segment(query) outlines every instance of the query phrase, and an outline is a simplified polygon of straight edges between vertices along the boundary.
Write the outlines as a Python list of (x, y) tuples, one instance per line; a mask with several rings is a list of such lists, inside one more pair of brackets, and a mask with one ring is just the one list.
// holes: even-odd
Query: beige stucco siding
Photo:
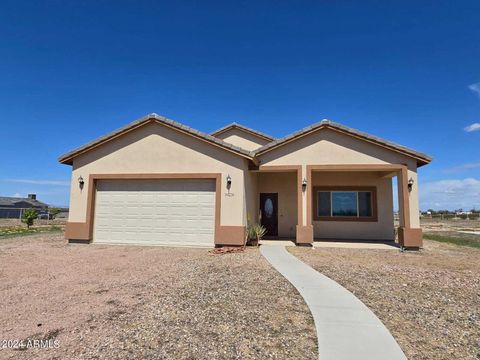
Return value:
[(377, 173), (371, 172), (318, 172), (313, 174), (312, 178), (313, 186), (375, 186), (377, 190), (378, 221), (374, 222), (313, 221), (315, 238), (330, 239), (354, 239), (377, 240), (394, 240), (393, 204), (392, 183), (390, 178), (381, 178)]
[(410, 226), (413, 228), (420, 228), (420, 221), (419, 214), (420, 210), (419, 205), (419, 184), (417, 174), (417, 170), (416, 165), (408, 167), (408, 179), (413, 179), (414, 183), (412, 190), (409, 194), (410, 212)]
[(249, 171), (244, 173), (245, 181), (244, 179), (245, 187), (245, 206), (246, 222), (254, 223), (258, 222), (258, 212), (259, 208), (258, 199), (258, 173)]
[[(245, 193), (244, 170), (248, 168), (248, 160), (197, 139), (170, 129), (158, 124), (150, 123), (128, 133), (75, 158), (73, 164), (69, 222), (86, 222), (87, 198), (89, 185), (88, 178), (90, 174), (187, 173), (222, 173), (221, 206), (220, 225), (244, 225)], [(226, 188), (226, 177), (229, 173), (232, 179), (232, 185), (229, 193)], [(78, 179), (80, 175), (86, 180), (83, 190), (79, 190)]]
[(259, 159), (262, 165), (287, 165), (354, 164), (406, 164), (410, 166), (415, 166), (415, 160), (409, 157), (374, 144), (369, 143), (329, 129), (323, 129), (273, 150), (259, 156)]
[[(297, 174), (292, 172), (287, 173), (273, 172), (258, 173), (258, 193), (278, 193), (278, 237), (284, 237), (295, 238), (297, 219)], [(259, 195), (257, 199), (258, 209), (259, 207)]]
[(225, 141), (229, 143), (240, 147), (246, 150), (252, 151), (266, 144), (270, 141), (246, 132), (240, 129), (236, 128), (232, 128), (220, 134), (216, 137)]

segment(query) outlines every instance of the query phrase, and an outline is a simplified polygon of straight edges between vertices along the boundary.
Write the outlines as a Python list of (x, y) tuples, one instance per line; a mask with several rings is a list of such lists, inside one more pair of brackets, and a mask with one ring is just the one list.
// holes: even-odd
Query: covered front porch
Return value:
[(415, 216), (411, 213), (409, 195), (413, 190), (416, 180), (409, 176), (407, 166), (394, 164), (356, 165), (311, 165), (261, 166), (252, 172), (256, 183), (255, 209), (254, 216), (267, 230), (266, 241), (281, 240), (294, 240), (296, 245), (311, 245), (314, 241), (323, 242), (393, 243), (396, 239), (396, 234), (393, 215), (393, 192), (392, 179), (396, 176), (398, 185), (397, 191), (400, 225), (397, 230), (399, 246), (417, 248), (422, 245), (422, 236), (420, 226), (412, 227)]

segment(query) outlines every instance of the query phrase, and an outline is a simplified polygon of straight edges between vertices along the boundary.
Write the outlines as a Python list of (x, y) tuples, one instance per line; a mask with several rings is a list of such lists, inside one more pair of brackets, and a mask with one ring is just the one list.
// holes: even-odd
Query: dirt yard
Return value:
[(310, 312), (300, 296), (286, 280), (268, 265), (256, 249), (249, 249), (246, 253), (219, 255), (211, 255), (204, 249), (78, 245), (66, 245), (62, 234), (56, 233), (0, 240), (0, 292), (2, 297), (0, 316), (0, 340), (47, 340), (58, 341), (57, 349), (0, 350), (0, 358), (74, 359), (111, 358), (143, 359), (147, 358), (180, 359), (317, 359), (316, 335)]
[(292, 253), (319, 271), (335, 280), (352, 292), (374, 311), (392, 333), (409, 359), (480, 359), (480, 250), (467, 247), (451, 245), (427, 240), (423, 251), (402, 253), (395, 250), (369, 250), (326, 248), (319, 249), (289, 248)]
[(480, 231), (480, 219), (471, 220), (459, 219), (453, 219), (425, 218), (421, 218), (421, 226), (424, 232), (436, 232), (443, 231), (448, 232), (471, 231)]

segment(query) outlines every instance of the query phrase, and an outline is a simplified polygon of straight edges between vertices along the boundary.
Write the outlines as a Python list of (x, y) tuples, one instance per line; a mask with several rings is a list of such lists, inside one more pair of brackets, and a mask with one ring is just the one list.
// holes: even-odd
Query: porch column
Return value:
[(398, 171), (397, 175), (398, 181), (399, 219), (400, 225), (398, 229), (398, 235), (399, 243), (402, 247), (409, 248), (417, 248), (417, 249), (423, 245), (423, 237), (421, 228), (411, 228), (411, 220), (412, 216), (410, 208), (410, 197), (411, 195), (408, 189), (408, 170), (406, 166), (402, 166), (401, 170)]
[[(308, 245), (313, 243), (313, 229), (311, 213), (311, 205), (312, 183), (311, 169), (307, 165), (303, 165), (297, 169), (297, 214), (296, 239), (296, 243), (299, 245)], [(307, 183), (304, 189), (303, 182), (304, 178)]]

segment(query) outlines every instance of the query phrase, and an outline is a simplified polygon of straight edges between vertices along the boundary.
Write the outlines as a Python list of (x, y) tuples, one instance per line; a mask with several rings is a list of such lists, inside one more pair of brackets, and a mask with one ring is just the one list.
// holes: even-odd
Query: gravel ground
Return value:
[[(46, 226), (50, 226), (54, 225), (59, 226), (65, 226), (66, 220), (64, 219), (55, 219), (51, 220), (41, 219), (36, 219), (34, 220), (34, 224), (33, 226), (37, 227)], [(0, 228), (7, 227), (22, 227), (26, 228), (27, 226), (18, 219), (0, 219)]]
[(471, 220), (455, 219), (439, 219), (437, 218), (433, 219), (425, 218), (421, 218), (421, 226), (424, 231), (432, 230), (437, 231), (447, 231), (470, 230), (480, 230), (480, 219)]
[(445, 244), (427, 240), (423, 251), (402, 253), (394, 250), (369, 250), (326, 248), (313, 250), (302, 248), (288, 248), (292, 253), (319, 271), (335, 280), (352, 292), (374, 311), (392, 333), (409, 359), (480, 359), (480, 250)]
[(62, 234), (47, 234), (2, 240), (0, 244), (0, 292), (2, 296), (0, 316), (0, 340), (33, 339), (56, 340), (60, 346), (56, 349), (0, 350), (0, 358), (75, 359), (113, 359), (117, 358), (142, 359), (154, 358), (175, 359), (312, 359), (317, 358), (316, 336), (312, 318), (308, 308), (294, 288), (263, 259), (257, 249), (248, 249), (245, 253), (211, 255), (205, 249), (79, 245), (66, 245)]

